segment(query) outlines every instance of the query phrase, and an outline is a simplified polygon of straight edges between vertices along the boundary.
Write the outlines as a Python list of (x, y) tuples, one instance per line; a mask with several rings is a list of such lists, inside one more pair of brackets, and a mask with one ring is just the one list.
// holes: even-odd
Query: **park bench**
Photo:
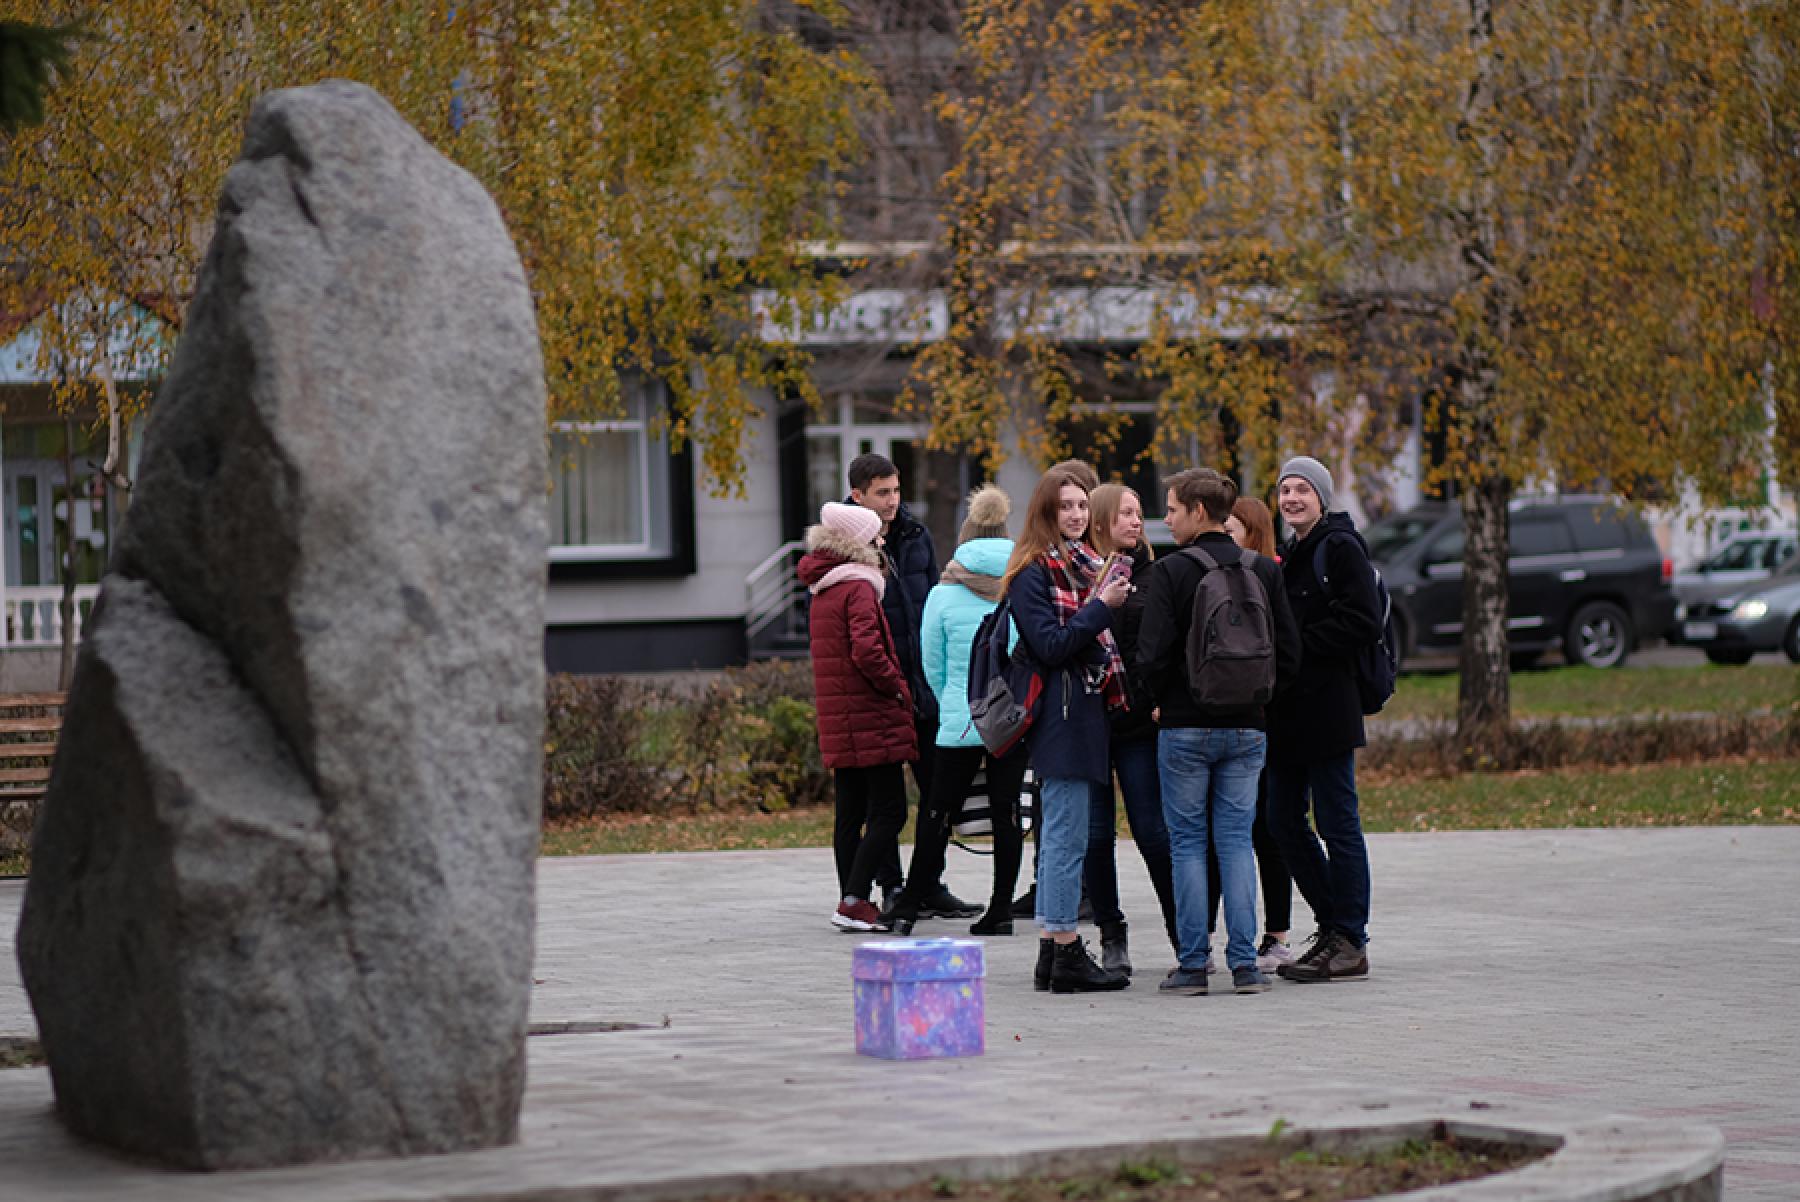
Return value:
[(58, 736), (62, 725), (62, 710), (66, 697), (61, 693), (40, 694), (0, 694), (0, 856), (20, 849), (28, 842), (37, 806), (47, 787)]

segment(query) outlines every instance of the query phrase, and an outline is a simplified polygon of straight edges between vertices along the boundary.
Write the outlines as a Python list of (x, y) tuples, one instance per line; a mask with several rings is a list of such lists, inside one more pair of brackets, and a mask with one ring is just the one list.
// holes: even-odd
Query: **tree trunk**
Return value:
[(1491, 737), (1510, 725), (1510, 664), (1507, 621), (1509, 610), (1509, 505), (1514, 487), (1505, 475), (1497, 472), (1481, 476), (1462, 492), (1461, 503), (1464, 523), (1463, 598), (1458, 717), (1458, 735), (1461, 745), (1474, 751), (1483, 747)]
[[(72, 417), (65, 413), (65, 443), (64, 447), (65, 493), (63, 522), (64, 534), (61, 562), (63, 593), (59, 604), (62, 623), (62, 640), (60, 670), (60, 690), (66, 692), (71, 684), (75, 658), (77, 558), (75, 548), (75, 508), (78, 498), (72, 451), (74, 428)], [(51, 518), (54, 522), (54, 505)]]
[(926, 475), (921, 491), (927, 503), (927, 527), (933, 540), (940, 569), (954, 554), (960, 529), (960, 510), (962, 499), (962, 454), (957, 451), (926, 451), (924, 462)]

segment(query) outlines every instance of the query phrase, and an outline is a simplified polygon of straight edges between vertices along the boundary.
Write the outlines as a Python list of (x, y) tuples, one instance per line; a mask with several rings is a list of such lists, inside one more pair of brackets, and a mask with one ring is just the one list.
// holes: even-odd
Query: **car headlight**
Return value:
[(1753, 620), (1763, 618), (1767, 613), (1769, 608), (1767, 601), (1760, 599), (1751, 599), (1739, 603), (1733, 610), (1731, 615), (1734, 620)]

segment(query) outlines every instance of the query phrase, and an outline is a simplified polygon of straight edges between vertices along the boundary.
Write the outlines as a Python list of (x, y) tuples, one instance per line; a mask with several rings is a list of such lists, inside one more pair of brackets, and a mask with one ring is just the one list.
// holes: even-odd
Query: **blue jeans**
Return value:
[(1266, 737), (1263, 731), (1247, 729), (1179, 728), (1162, 730), (1158, 740), (1165, 816), (1170, 836), (1181, 967), (1193, 972), (1202, 969), (1209, 950), (1208, 842), (1217, 854), (1228, 937), (1225, 960), (1232, 969), (1255, 965), (1256, 866), (1251, 843), (1258, 782), (1266, 756)]
[(1040, 823), (1037, 834), (1040, 856), (1036, 894), (1036, 925), (1049, 932), (1072, 932), (1077, 930), (1083, 866), (1088, 832), (1092, 784), (1082, 780), (1053, 778), (1042, 781), (1040, 793)]
[[(1163, 813), (1155, 734), (1143, 738), (1113, 739), (1110, 759), (1123, 797), (1130, 830), (1161, 904), (1169, 911), (1165, 918), (1173, 930), (1173, 914), (1169, 883), (1169, 837)], [(1115, 854), (1117, 802), (1110, 786), (1094, 786), (1084, 879), (1097, 924), (1121, 923), (1125, 917), (1119, 903)]]
[[(1320, 930), (1336, 930), (1360, 946), (1365, 943), (1371, 891), (1367, 851), (1360, 823), (1354, 773), (1354, 751), (1307, 762), (1271, 760), (1268, 767), (1268, 818), (1298, 889), (1309, 904)], [(1308, 824), (1309, 807), (1317, 833)]]

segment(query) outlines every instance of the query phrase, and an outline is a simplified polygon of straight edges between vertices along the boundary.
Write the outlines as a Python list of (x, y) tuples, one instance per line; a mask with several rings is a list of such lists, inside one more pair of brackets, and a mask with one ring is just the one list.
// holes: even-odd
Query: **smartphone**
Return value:
[(1129, 581), (1132, 573), (1131, 562), (1115, 552), (1108, 555), (1096, 578), (1095, 595), (1102, 591), (1115, 579)]

